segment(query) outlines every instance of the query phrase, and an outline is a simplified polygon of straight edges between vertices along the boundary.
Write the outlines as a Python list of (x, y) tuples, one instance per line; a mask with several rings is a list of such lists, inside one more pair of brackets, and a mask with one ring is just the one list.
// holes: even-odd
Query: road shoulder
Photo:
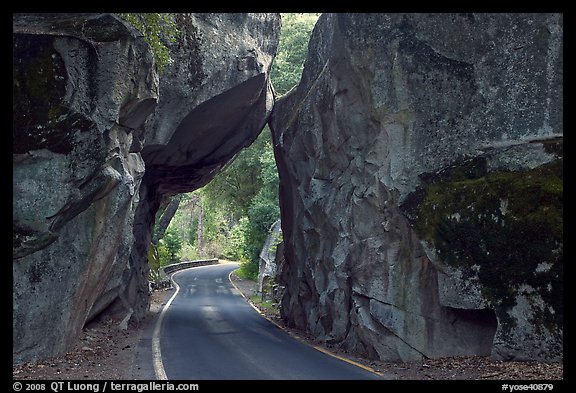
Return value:
[(416, 362), (385, 362), (363, 358), (336, 346), (327, 344), (316, 339), (308, 333), (288, 326), (281, 317), (277, 307), (273, 309), (260, 307), (258, 303), (251, 301), (257, 294), (257, 282), (243, 279), (233, 272), (229, 276), (236, 289), (241, 292), (244, 298), (264, 316), (293, 337), (321, 351), (351, 363), (356, 364), (382, 375), (387, 379), (408, 380), (563, 380), (563, 363), (521, 362), (507, 362), (494, 360), (489, 357), (474, 356), (433, 359), (426, 359)]

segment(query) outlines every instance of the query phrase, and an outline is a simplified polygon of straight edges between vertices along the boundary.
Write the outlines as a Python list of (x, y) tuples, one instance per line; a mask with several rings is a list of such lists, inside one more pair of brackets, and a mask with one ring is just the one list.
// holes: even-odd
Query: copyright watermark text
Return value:
[(114, 392), (137, 392), (139, 393), (151, 391), (199, 391), (199, 385), (194, 383), (174, 383), (167, 381), (152, 381), (135, 383), (106, 381), (98, 382), (78, 382), (64, 381), (42, 382), (23, 382), (17, 381), (13, 383), (13, 391), (18, 392), (33, 392), (50, 391), (57, 393), (70, 391), (79, 392), (91, 392), (95, 393)]

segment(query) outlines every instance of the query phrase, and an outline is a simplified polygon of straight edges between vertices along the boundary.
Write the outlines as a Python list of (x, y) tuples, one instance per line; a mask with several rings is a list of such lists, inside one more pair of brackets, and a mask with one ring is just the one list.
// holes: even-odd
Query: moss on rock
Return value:
[(64, 63), (60, 55), (53, 47), (54, 37), (40, 37), (23, 34), (14, 36), (13, 73), (13, 153), (20, 154), (34, 150), (47, 149), (56, 153), (67, 154), (74, 148), (74, 142), (75, 134), (79, 131), (87, 130), (92, 124), (86, 117), (78, 113), (71, 113), (63, 101), (65, 94), (67, 74)]
[[(495, 310), (504, 331), (510, 331), (514, 322), (508, 311), (515, 307), (518, 294), (523, 291), (523, 295), (538, 294), (547, 305), (535, 314), (538, 320), (530, 321), (537, 329), (546, 328), (551, 332), (557, 332), (563, 321), (563, 159), (559, 158), (536, 168), (522, 171), (486, 171), (485, 159), (479, 157), (424, 179), (424, 186), (405, 200), (403, 207), (417, 234), (434, 248), (441, 262), (461, 270), (464, 276), (477, 276), (482, 287), (482, 295)], [(561, 151), (561, 142), (546, 147)], [(526, 292), (525, 288), (532, 288), (534, 292)]]

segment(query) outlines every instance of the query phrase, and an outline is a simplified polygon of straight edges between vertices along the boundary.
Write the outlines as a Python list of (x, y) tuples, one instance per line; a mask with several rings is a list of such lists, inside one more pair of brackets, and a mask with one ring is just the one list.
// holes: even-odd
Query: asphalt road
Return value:
[(256, 312), (231, 284), (228, 277), (230, 272), (238, 268), (238, 264), (220, 264), (183, 270), (174, 274), (173, 278), (179, 288), (160, 318), (156, 333), (159, 350), (156, 351), (156, 369), (161, 368), (167, 378), (173, 380), (243, 380), (282, 379), (331, 380), (342, 379), (351, 380), (379, 378), (376, 374), (321, 352), (293, 338)]

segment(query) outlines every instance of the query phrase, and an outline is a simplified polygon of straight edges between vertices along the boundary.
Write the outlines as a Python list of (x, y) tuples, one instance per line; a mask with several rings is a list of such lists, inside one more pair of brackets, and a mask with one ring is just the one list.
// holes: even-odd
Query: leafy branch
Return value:
[(145, 40), (149, 45), (153, 53), (157, 69), (160, 73), (164, 69), (166, 65), (171, 64), (173, 60), (170, 55), (170, 50), (167, 45), (175, 42), (180, 32), (174, 18), (174, 14), (170, 13), (120, 13), (119, 16), (126, 21), (131, 24), (143, 34)]

